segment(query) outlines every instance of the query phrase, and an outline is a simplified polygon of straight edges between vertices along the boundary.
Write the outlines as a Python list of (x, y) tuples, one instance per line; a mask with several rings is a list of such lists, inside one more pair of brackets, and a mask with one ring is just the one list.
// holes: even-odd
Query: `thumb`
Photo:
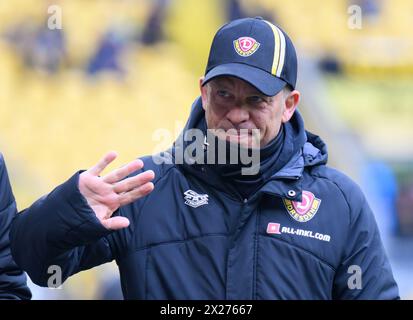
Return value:
[(128, 219), (125, 217), (117, 216), (102, 221), (100, 222), (104, 225), (103, 226), (110, 230), (117, 230), (122, 229), (128, 227), (130, 223)]

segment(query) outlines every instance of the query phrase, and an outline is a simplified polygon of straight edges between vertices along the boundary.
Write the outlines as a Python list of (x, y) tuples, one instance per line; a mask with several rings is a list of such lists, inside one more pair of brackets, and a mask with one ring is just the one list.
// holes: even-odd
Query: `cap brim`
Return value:
[(206, 75), (203, 81), (202, 85), (204, 85), (208, 82), (214, 78), (221, 76), (231, 76), (236, 77), (247, 82), (256, 88), (264, 94), (268, 96), (275, 96), (281, 90), (285, 87), (287, 83), (281, 79), (274, 76), (265, 71), (258, 68), (252, 67), (248, 65), (240, 63), (230, 63), (217, 66), (210, 70)]

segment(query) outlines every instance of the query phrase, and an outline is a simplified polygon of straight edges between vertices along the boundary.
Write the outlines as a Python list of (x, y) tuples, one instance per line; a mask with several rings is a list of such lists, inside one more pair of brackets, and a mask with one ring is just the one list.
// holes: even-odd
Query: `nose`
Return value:
[(248, 110), (247, 110), (241, 106), (236, 106), (232, 108), (231, 109), (226, 115), (226, 118), (235, 126), (233, 127), (237, 127), (239, 124), (249, 120), (250, 116)]

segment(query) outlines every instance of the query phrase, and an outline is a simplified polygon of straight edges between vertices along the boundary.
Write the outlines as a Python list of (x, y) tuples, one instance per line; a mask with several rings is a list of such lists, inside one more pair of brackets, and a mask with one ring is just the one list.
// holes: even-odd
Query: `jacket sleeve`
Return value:
[(9, 238), (9, 231), (12, 220), (17, 212), (16, 205), (10, 184), (6, 168), (1, 153), (0, 156), (0, 299), (31, 299), (31, 293), (26, 283), (26, 275), (18, 268), (13, 259), (10, 251)]
[(393, 277), (392, 271), (382, 243), (374, 216), (364, 196), (358, 186), (352, 189), (349, 203), (350, 211), (350, 222), (342, 262), (338, 268), (336, 273), (333, 290), (333, 299), (359, 299), (368, 300), (372, 299), (379, 300), (399, 299), (398, 287)]
[(14, 259), (21, 268), (27, 272), (33, 282), (41, 286), (57, 286), (64, 282), (69, 276), (76, 273), (113, 260), (113, 256), (108, 237), (113, 232), (105, 228), (100, 222), (81, 194), (78, 188), (79, 173), (76, 173), (73, 177), (55, 189), (48, 195), (40, 199), (27, 209), (17, 215), (13, 222), (10, 233), (11, 248)]

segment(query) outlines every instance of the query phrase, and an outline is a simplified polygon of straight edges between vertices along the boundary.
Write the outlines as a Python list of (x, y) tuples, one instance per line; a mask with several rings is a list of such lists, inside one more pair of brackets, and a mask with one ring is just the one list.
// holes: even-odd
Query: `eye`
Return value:
[(251, 103), (255, 104), (260, 103), (265, 101), (266, 100), (262, 97), (257, 95), (256, 96), (252, 96), (248, 97), (248, 101)]
[(230, 97), (230, 93), (228, 91), (224, 90), (218, 90), (217, 92), (218, 96), (226, 98)]

